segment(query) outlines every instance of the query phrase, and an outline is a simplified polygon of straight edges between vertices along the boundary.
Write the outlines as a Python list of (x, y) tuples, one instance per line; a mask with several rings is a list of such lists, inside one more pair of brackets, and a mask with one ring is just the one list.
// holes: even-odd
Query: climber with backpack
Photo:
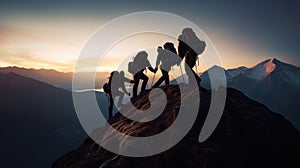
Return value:
[[(188, 70), (189, 67), (192, 73), (193, 74), (187, 73), (187, 75), (189, 79), (188, 81), (190, 82), (190, 79), (194, 77), (195, 77), (196, 80), (198, 85), (200, 86), (201, 79), (200, 79), (198, 75), (193, 69), (193, 68), (196, 64), (196, 62), (198, 59), (198, 55), (202, 54), (204, 52), (206, 45), (205, 41), (200, 40), (196, 35), (192, 28), (185, 28), (182, 30), (182, 34), (178, 37), (179, 44), (178, 42), (178, 54), (181, 59), (185, 58), (185, 68), (186, 72), (190, 72)], [(181, 63), (179, 62), (177, 65), (178, 65)]]
[(158, 68), (158, 66), (161, 62), (160, 68), (162, 75), (159, 79), (153, 86), (152, 88), (156, 88), (164, 81), (165, 81), (165, 85), (169, 85), (169, 74), (168, 74), (171, 69), (171, 67), (177, 63), (177, 52), (175, 48), (173, 43), (169, 42), (166, 42), (164, 45), (164, 50), (160, 45), (157, 49), (158, 54), (157, 56), (155, 70), (159, 69)]
[(148, 53), (145, 51), (139, 51), (135, 57), (134, 56), (133, 62), (129, 62), (128, 65), (128, 72), (132, 74), (134, 79), (133, 94), (133, 98), (137, 97), (137, 93), (139, 82), (139, 80), (143, 80), (142, 86), (141, 89), (141, 93), (144, 93), (146, 90), (147, 83), (149, 79), (144, 73), (144, 69), (145, 71), (147, 67), (151, 72), (156, 73), (156, 70), (152, 68), (152, 67), (148, 59)]
[[(130, 83), (134, 83), (134, 81), (129, 79), (125, 77), (124, 72), (124, 71), (119, 72), (117, 71), (112, 71), (109, 77), (108, 83), (106, 83), (103, 85), (103, 89), (109, 99), (109, 110), (108, 108), (109, 114), (109, 119), (111, 119), (113, 115), (113, 111), (114, 99), (117, 97), (119, 97), (118, 104), (117, 102), (117, 107), (121, 107), (124, 96), (124, 94), (130, 96), (130, 94), (125, 87), (125, 82)], [(121, 92), (120, 90), (121, 88)]]

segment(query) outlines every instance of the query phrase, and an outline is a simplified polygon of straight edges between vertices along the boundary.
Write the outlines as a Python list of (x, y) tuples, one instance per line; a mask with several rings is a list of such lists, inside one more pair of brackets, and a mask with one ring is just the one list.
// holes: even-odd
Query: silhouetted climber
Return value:
[[(206, 45), (206, 43), (198, 38), (195, 33), (191, 28), (185, 28), (182, 30), (182, 34), (178, 37), (179, 44), (178, 42), (178, 53), (180, 58), (181, 56), (182, 60), (185, 56), (185, 62), (187, 66), (185, 66), (186, 73), (187, 71), (188, 73), (187, 69), (190, 68), (193, 74), (187, 73), (189, 80), (188, 80), (190, 83), (190, 78), (195, 77), (196, 80), (199, 86), (201, 81), (198, 75), (193, 70), (193, 68), (196, 64), (197, 58), (198, 60), (198, 55), (202, 54), (204, 52)], [(180, 63), (176, 64), (179, 65), (179, 64)]]
[(177, 53), (173, 43), (168, 42), (164, 44), (164, 50), (160, 45), (157, 49), (158, 54), (156, 62), (155, 70), (157, 70), (159, 64), (161, 63), (160, 68), (160, 69), (162, 73), (162, 77), (154, 84), (152, 88), (160, 87), (159, 86), (164, 80), (166, 85), (169, 85), (169, 74), (168, 74), (171, 69), (171, 67), (177, 63)]
[(146, 90), (146, 86), (149, 78), (144, 74), (144, 71), (147, 67), (151, 72), (156, 73), (156, 70), (152, 68), (152, 67), (147, 57), (149, 57), (148, 56), (147, 52), (143, 51), (140, 51), (135, 57), (133, 61), (134, 62), (129, 62), (128, 67), (128, 72), (129, 72), (134, 75), (134, 80), (133, 93), (133, 97), (136, 97), (137, 95), (137, 91), (139, 83), (139, 80), (143, 80), (142, 86), (141, 89), (141, 93), (142, 93)]
[[(129, 79), (124, 76), (124, 71), (121, 71), (120, 73), (117, 71), (113, 71), (110, 76), (109, 79), (108, 83), (105, 83), (103, 86), (104, 91), (106, 92), (109, 98), (109, 119), (112, 118), (113, 114), (113, 110), (114, 100), (116, 97), (119, 97), (118, 104), (117, 102), (117, 107), (121, 107), (124, 96), (124, 93), (130, 96), (130, 93), (126, 90), (125, 86), (125, 82), (132, 83), (134, 83), (134, 81)], [(122, 91), (119, 90), (121, 89)]]

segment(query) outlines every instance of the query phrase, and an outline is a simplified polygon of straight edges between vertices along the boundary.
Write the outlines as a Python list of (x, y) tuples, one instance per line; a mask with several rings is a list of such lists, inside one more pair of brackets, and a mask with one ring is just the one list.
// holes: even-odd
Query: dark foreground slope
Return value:
[[(141, 167), (145, 168), (156, 167), (210, 167), (214, 168), (227, 167), (234, 167), (238, 168), (247, 167), (299, 167), (298, 161), (300, 150), (300, 134), (286, 119), (279, 114), (274, 113), (267, 109), (265, 106), (250, 99), (240, 92), (233, 89), (228, 89), (225, 109), (219, 125), (209, 139), (203, 143), (198, 142), (199, 133), (208, 111), (211, 96), (209, 91), (205, 91), (201, 92), (201, 104), (197, 119), (189, 133), (180, 142), (170, 149), (157, 155), (141, 158), (125, 157), (109, 152), (95, 143), (89, 138), (78, 148), (66, 154), (57, 160), (53, 165), (54, 168), (82, 168), (97, 168), (99, 167), (104, 168), (108, 167), (123, 168)], [(177, 106), (179, 102), (180, 93), (177, 86), (166, 86), (161, 88), (167, 93), (168, 103), (164, 112), (156, 119), (148, 123), (142, 123), (131, 121), (118, 113), (110, 122), (113, 127), (126, 134), (136, 136), (147, 136), (156, 134), (171, 125), (177, 115)], [(147, 95), (140, 98), (135, 104), (141, 108), (147, 108)], [(96, 134), (108, 134), (106, 126), (94, 132)]]
[(12, 73), (0, 74), (0, 129), (1, 133), (0, 144), (1, 150), (0, 167), (3, 168), (7, 167), (12, 168), (22, 167), (27, 168), (43, 168), (50, 167), (57, 157), (66, 152), (76, 147), (83, 142), (87, 135), (82, 128), (78, 120), (73, 106), (72, 97), (72, 93), (68, 91), (54, 87), (50, 85)]

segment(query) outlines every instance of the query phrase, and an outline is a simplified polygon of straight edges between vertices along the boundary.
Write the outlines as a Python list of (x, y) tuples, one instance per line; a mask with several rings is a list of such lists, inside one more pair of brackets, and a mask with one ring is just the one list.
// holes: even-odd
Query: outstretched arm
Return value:
[(152, 67), (149, 61), (150, 60), (147, 60), (146, 65), (147, 67), (151, 72), (156, 73), (156, 70), (153, 68)]
[(125, 81), (123, 82), (132, 83), (132, 80), (126, 77), (125, 76), (123, 80)]
[(156, 71), (156, 67), (154, 70), (152, 67), (148, 67), (148, 68), (151, 72), (156, 73), (157, 69)]
[(121, 85), (121, 88), (122, 90), (125, 94), (130, 95), (130, 94), (127, 90), (124, 83)]

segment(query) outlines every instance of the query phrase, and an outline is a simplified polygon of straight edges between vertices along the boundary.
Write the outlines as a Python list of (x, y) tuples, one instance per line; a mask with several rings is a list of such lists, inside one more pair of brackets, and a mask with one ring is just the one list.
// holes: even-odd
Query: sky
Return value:
[[(299, 8), (300, 2), (296, 1), (260, 1), (254, 0), (248, 1), (232, 0), (226, 1), (208, 0), (186, 1), (139, 1), (121, 2), (112, 0), (110, 1), (103, 1), (95, 0), (89, 1), (77, 0), (73, 1), (67, 0), (63, 1), (57, 0), (47, 1), (29, 0), (25, 1), (5, 0), (0, 1), (0, 67), (11, 66), (18, 66), (28, 68), (34, 68), (55, 69), (59, 71), (68, 72), (73, 71), (74, 65), (77, 58), (84, 45), (95, 31), (101, 26), (113, 19), (129, 13), (141, 11), (158, 11), (169, 12), (178, 15), (187, 19), (198, 25), (207, 35), (219, 53), (222, 61), (225, 68), (235, 68), (239, 66), (245, 66), (250, 67), (268, 58), (275, 58), (288, 63), (300, 66), (299, 46), (300, 36), (300, 24), (299, 20), (300, 14)], [(103, 71), (109, 71), (118, 60), (123, 57), (121, 53), (127, 48), (119, 48), (114, 57), (106, 63), (106, 68), (100, 69)], [(201, 71), (206, 70), (202, 68)]]

